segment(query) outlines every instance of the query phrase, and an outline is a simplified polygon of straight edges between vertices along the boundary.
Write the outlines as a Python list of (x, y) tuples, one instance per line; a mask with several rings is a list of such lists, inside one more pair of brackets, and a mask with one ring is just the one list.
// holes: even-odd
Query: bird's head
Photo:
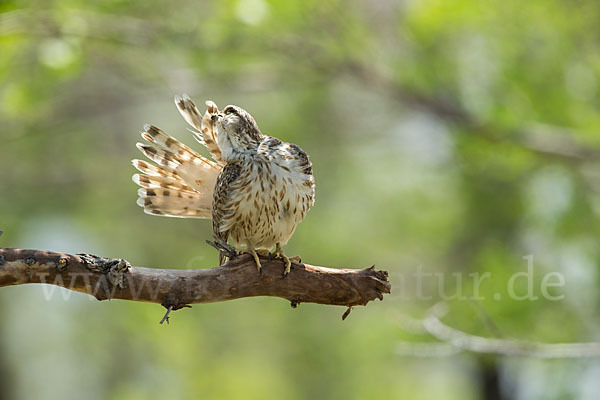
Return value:
[(218, 115), (212, 117), (216, 120), (217, 130), (217, 140), (218, 144), (221, 149), (225, 161), (229, 161), (248, 153), (257, 149), (263, 138), (263, 134), (260, 131), (257, 124), (254, 119), (248, 112), (241, 108), (233, 105), (227, 105)]

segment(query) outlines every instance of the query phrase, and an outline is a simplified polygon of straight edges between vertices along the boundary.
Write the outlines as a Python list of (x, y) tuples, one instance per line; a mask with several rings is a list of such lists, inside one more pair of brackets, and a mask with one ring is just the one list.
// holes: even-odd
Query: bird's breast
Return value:
[(294, 231), (296, 226), (304, 217), (308, 209), (312, 206), (314, 194), (314, 185), (312, 181), (312, 176), (307, 176), (281, 163), (270, 160), (250, 160), (243, 165), (239, 188), (233, 194), (231, 204), (234, 204), (232, 227), (232, 239), (238, 243), (250, 244), (256, 248), (270, 248), (277, 243), (286, 244)]

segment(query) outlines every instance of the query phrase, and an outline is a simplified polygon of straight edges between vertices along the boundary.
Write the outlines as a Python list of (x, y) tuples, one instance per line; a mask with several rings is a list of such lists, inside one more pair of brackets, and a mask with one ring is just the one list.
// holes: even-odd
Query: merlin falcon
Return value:
[(262, 271), (258, 254), (269, 254), (274, 247), (274, 255), (285, 262), (284, 277), (290, 273), (291, 261), (283, 252), (282, 247), (289, 241), (297, 226), (314, 203), (315, 186), (311, 163), (306, 153), (297, 145), (263, 134), (252, 116), (240, 107), (229, 105), (220, 111), (214, 102), (206, 101), (207, 111), (202, 115), (188, 96), (175, 96), (175, 104), (186, 122), (196, 129), (192, 131), (196, 139), (208, 149), (213, 160), (204, 157), (153, 125), (146, 125), (141, 135), (149, 143), (137, 143), (138, 149), (155, 164), (136, 159), (131, 162), (142, 174), (133, 175), (133, 181), (140, 186), (138, 203), (147, 214), (187, 218), (211, 218), (214, 241), (206, 241), (220, 251), (220, 264), (238, 254), (238, 250), (228, 242), (230, 238), (237, 247), (243, 246), (254, 258), (258, 271)]

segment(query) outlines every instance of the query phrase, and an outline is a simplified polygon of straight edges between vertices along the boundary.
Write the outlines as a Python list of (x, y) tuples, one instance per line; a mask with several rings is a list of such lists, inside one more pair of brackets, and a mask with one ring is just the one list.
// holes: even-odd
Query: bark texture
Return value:
[(175, 310), (192, 304), (214, 302), (257, 296), (273, 296), (290, 300), (292, 307), (305, 302), (352, 307), (365, 304), (375, 299), (383, 300), (383, 295), (390, 292), (391, 288), (386, 271), (377, 271), (372, 267), (360, 270), (352, 269), (337, 269), (294, 263), (288, 278), (282, 279), (283, 261), (261, 257), (263, 272), (259, 275), (251, 256), (245, 254), (220, 267), (196, 270), (156, 269), (131, 266), (126, 260), (105, 258), (89, 254), (73, 255), (49, 251), (0, 248), (0, 287), (5, 286), (38, 283), (52, 284), (94, 296), (99, 300), (118, 299), (159, 303), (168, 309)]

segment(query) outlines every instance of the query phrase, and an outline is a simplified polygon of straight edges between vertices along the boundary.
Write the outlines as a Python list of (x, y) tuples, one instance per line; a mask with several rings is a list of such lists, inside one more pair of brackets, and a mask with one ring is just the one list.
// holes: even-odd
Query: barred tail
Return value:
[(138, 143), (137, 146), (144, 155), (157, 164), (155, 165), (142, 160), (133, 160), (131, 164), (143, 174), (134, 174), (132, 180), (141, 187), (138, 191), (139, 198), (137, 204), (144, 208), (145, 212), (149, 214), (179, 217), (211, 218), (212, 212), (211, 207), (214, 188), (218, 176), (222, 167), (200, 155), (153, 125), (146, 125), (140, 135), (151, 144)]

